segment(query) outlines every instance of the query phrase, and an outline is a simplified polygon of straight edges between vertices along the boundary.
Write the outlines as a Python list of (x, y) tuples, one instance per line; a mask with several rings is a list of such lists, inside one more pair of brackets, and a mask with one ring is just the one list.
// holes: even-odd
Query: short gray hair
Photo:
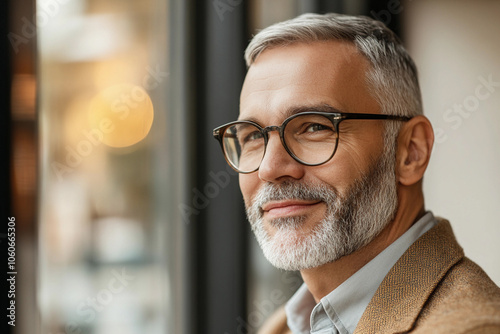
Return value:
[[(330, 13), (328, 14), (304, 14), (290, 20), (274, 24), (262, 30), (253, 37), (245, 52), (245, 58), (248, 68), (254, 62), (260, 53), (269, 48), (284, 46), (297, 43), (308, 43), (317, 41), (340, 40), (352, 42), (361, 53), (368, 60), (372, 67), (366, 75), (369, 90), (379, 105), (383, 114), (392, 114), (411, 117), (423, 114), (422, 102), (417, 70), (414, 62), (396, 35), (381, 22), (365, 16), (353, 16)], [(397, 138), (402, 123), (395, 121), (386, 123), (384, 138), (385, 145), (391, 156), (395, 157)]]
[(342, 40), (352, 42), (371, 64), (372, 68), (367, 74), (367, 83), (372, 94), (379, 104), (382, 113), (406, 116), (414, 116), (423, 114), (421, 96), (416, 66), (397, 36), (381, 22), (368, 17), (360, 16), (351, 16), (332, 13), (327, 14), (304, 14), (293, 19), (272, 25), (262, 30), (253, 37), (245, 52), (246, 66), (250, 66), (265, 49), (299, 43), (306, 43), (329, 40)]

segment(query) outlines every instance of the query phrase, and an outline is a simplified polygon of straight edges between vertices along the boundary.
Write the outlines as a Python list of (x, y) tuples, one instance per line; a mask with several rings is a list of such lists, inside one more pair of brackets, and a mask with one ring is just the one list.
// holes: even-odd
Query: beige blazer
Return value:
[[(439, 218), (438, 224), (417, 240), (402, 256), (385, 277), (358, 323), (355, 334), (374, 333), (448, 333), (500, 333), (500, 290), (480, 267), (464, 256), (463, 250), (458, 244), (448, 221)], [(286, 324), (286, 316), (283, 306), (269, 318), (259, 332), (260, 334), (291, 333)]]

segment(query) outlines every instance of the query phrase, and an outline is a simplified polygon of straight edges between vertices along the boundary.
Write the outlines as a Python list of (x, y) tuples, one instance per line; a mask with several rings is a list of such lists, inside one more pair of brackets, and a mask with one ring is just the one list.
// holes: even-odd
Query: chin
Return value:
[(274, 266), (280, 269), (293, 271), (314, 268), (332, 262), (345, 255), (343, 252), (338, 252), (338, 247), (329, 247), (318, 241), (318, 236), (317, 229), (308, 229), (308, 231), (293, 229), (276, 229), (272, 235), (267, 234), (265, 239), (257, 238), (267, 260)]

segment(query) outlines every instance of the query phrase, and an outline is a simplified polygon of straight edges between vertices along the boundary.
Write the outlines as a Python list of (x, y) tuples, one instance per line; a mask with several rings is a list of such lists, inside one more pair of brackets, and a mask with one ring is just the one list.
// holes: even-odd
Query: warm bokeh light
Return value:
[(113, 147), (127, 147), (137, 143), (146, 137), (150, 130), (153, 122), (154, 115), (153, 104), (147, 92), (140, 86), (129, 84), (120, 84), (109, 87), (103, 90), (93, 98), (90, 104), (89, 117), (90, 126), (104, 144)]

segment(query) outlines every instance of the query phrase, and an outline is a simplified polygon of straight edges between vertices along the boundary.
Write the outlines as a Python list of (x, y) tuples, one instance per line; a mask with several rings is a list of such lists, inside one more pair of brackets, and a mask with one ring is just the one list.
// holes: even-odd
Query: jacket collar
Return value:
[(422, 236), (408, 249), (389, 272), (377, 290), (359, 322), (354, 334), (371, 332), (382, 333), (400, 333), (409, 331), (413, 326), (419, 314), (425, 303), (438, 284), (450, 268), (464, 257), (463, 249), (458, 245), (449, 222), (443, 219), (438, 219), (438, 224)]

